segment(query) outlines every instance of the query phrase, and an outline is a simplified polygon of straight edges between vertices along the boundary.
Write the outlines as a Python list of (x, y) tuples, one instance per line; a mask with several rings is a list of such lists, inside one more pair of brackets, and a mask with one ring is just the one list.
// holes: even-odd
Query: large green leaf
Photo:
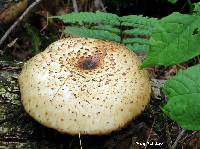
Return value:
[(188, 60), (200, 54), (200, 34), (199, 32), (195, 32), (200, 26), (200, 18), (199, 16), (185, 15), (178, 13), (174, 13), (164, 18), (160, 21), (160, 23), (155, 24), (155, 29), (150, 40), (150, 48), (147, 57), (144, 61), (142, 67), (145, 67), (153, 65), (163, 65), (167, 66), (180, 63)]
[(164, 107), (163, 110), (171, 119), (175, 121), (182, 127), (188, 130), (200, 130), (200, 64), (197, 65), (192, 67), (186, 70), (181, 71), (175, 76), (171, 79), (167, 81), (166, 82), (164, 86), (164, 91), (166, 95), (167, 95), (169, 99), (167, 103)]

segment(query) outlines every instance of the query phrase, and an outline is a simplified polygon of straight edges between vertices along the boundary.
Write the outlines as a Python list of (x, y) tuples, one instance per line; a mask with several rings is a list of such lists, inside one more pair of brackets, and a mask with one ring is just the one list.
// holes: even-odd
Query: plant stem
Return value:
[(120, 42), (122, 45), (123, 39), (123, 34), (122, 31), (123, 33), (122, 28), (122, 24), (121, 26), (122, 22), (120, 19)]
[(193, 8), (193, 6), (191, 0), (187, 0), (190, 10), (190, 14), (192, 12)]
[(182, 129), (182, 130), (179, 134), (171, 148), (172, 149), (176, 149), (178, 143), (181, 138), (184, 134), (186, 130)]

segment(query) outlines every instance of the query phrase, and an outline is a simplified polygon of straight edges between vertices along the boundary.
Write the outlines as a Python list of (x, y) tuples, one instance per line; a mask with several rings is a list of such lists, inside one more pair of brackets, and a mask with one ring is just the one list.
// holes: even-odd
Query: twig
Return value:
[(182, 129), (182, 130), (179, 134), (171, 148), (172, 149), (176, 149), (178, 143), (181, 138), (184, 134), (186, 130)]
[(103, 11), (106, 12), (106, 9), (102, 1), (103, 0), (100, 0), (100, 5)]
[(146, 149), (150, 138), (150, 136), (152, 132), (155, 122), (155, 118), (154, 118), (151, 128), (149, 132), (149, 134), (146, 142), (145, 145), (144, 149)]
[(96, 8), (99, 9), (99, 8), (103, 10), (105, 12), (106, 12), (106, 8), (105, 8), (103, 3), (102, 0), (95, 0), (94, 3)]
[(165, 132), (166, 142), (169, 149), (171, 149), (171, 142), (172, 142), (169, 130), (169, 126), (167, 121), (164, 117), (165, 127)]
[(74, 142), (74, 137), (70, 142), (67, 148), (67, 149), (71, 149), (72, 145)]
[(195, 131), (193, 132), (190, 134), (189, 134), (182, 139), (182, 142), (191, 137), (192, 136), (193, 136), (199, 131)]
[(46, 14), (46, 23), (42, 29), (39, 31), (41, 32), (47, 28), (49, 20), (48, 18), (50, 17), (48, 17), (49, 15), (48, 11)]
[[(186, 67), (179, 64), (176, 65), (182, 69), (186, 69)], [(177, 71), (177, 70), (176, 69), (176, 71)]]
[(72, 0), (73, 6), (75, 12), (79, 12), (77, 4), (77, 1), (76, 0)]
[(32, 3), (23, 13), (14, 23), (14, 25), (13, 23), (3, 36), (0, 40), (0, 46), (1, 46), (8, 36), (12, 31), (23, 19), (30, 11), (31, 10), (38, 4), (43, 0), (34, 0), (36, 1)]
[(13, 46), (14, 46), (18, 39), (19, 38), (16, 38), (8, 44), (8, 46), (9, 48)]
[(200, 56), (197, 56), (197, 63), (199, 63), (200, 65)]
[(82, 147), (81, 134), (79, 132), (79, 141), (80, 149), (84, 149)]

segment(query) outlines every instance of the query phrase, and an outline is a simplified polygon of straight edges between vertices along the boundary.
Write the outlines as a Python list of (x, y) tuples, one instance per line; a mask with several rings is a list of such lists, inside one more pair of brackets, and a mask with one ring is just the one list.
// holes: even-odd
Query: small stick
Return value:
[(0, 46), (1, 46), (8, 36), (12, 31), (23, 19), (30, 11), (31, 10), (38, 4), (43, 0), (34, 0), (36, 1), (32, 3), (23, 13), (14, 23), (14, 25), (13, 23), (3, 36), (0, 40)]
[(80, 149), (84, 149), (82, 147), (81, 135), (79, 131), (79, 141)]
[(100, 0), (100, 5), (103, 11), (106, 12), (106, 9), (102, 1), (103, 0)]
[(102, 0), (95, 0), (94, 3), (96, 8), (100, 8), (105, 12), (106, 12), (106, 8), (105, 8), (103, 3)]
[(166, 132), (165, 138), (166, 136), (166, 142), (169, 149), (171, 149), (171, 141), (172, 143), (171, 139), (169, 129), (168, 123), (166, 119), (164, 119), (165, 125), (165, 134)]
[(47, 11), (46, 16), (46, 22), (47, 22), (44, 26), (40, 31), (41, 32), (47, 28), (49, 20), (48, 22), (49, 19), (48, 18), (49, 15)]
[(150, 131), (146, 142), (145, 145), (144, 149), (146, 149), (150, 138), (150, 136), (152, 132), (155, 122), (155, 118), (154, 118)]
[(186, 130), (182, 129), (182, 130), (179, 134), (171, 148), (172, 149), (176, 149), (178, 143), (181, 138), (184, 134)]

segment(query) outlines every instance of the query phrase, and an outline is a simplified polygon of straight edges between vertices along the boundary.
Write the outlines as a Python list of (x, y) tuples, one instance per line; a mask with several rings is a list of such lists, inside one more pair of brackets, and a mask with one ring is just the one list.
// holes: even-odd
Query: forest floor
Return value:
[[(41, 4), (27, 14), (27, 15), (17, 27), (10, 34), (0, 48), (0, 149), (8, 148), (11, 149), (19, 148), (26, 149), (30, 148), (37, 149), (80, 149), (81, 147), (84, 149), (152, 149), (158, 148), (165, 149), (173, 149), (177, 148), (186, 149), (196, 149), (200, 148), (200, 132), (196, 131), (187, 131), (180, 128), (177, 124), (170, 120), (167, 116), (163, 114), (162, 109), (163, 105), (166, 104), (167, 99), (162, 92), (162, 88), (163, 82), (175, 74), (179, 69), (183, 69), (195, 64), (200, 63), (200, 57), (196, 57), (188, 62), (182, 64), (169, 67), (152, 67), (147, 69), (151, 75), (152, 81), (152, 86), (153, 94), (150, 103), (142, 114), (135, 119), (126, 127), (109, 135), (103, 136), (71, 136), (59, 133), (54, 130), (47, 128), (39, 124), (26, 114), (21, 104), (17, 78), (20, 72), (24, 62), (47, 47), (52, 42), (63, 37), (63, 23), (55, 20), (47, 19), (48, 16), (53, 15), (58, 15), (71, 12), (76, 9), (72, 3), (56, 0), (49, 5), (48, 0), (44, 0)], [(104, 6), (98, 5), (98, 7), (88, 0), (83, 0), (78, 3), (79, 11), (93, 11), (97, 9), (105, 9), (109, 12), (115, 13), (119, 15), (142, 14), (160, 18), (174, 11), (186, 12), (190, 11), (186, 3), (179, 3), (175, 5), (168, 4), (167, 2), (156, 2), (152, 0), (147, 2), (136, 2), (127, 3), (127, 1), (123, 2), (114, 2), (112, 1), (104, 3)], [(15, 21), (11, 21), (0, 26), (0, 36), (3, 36), (5, 32)]]

